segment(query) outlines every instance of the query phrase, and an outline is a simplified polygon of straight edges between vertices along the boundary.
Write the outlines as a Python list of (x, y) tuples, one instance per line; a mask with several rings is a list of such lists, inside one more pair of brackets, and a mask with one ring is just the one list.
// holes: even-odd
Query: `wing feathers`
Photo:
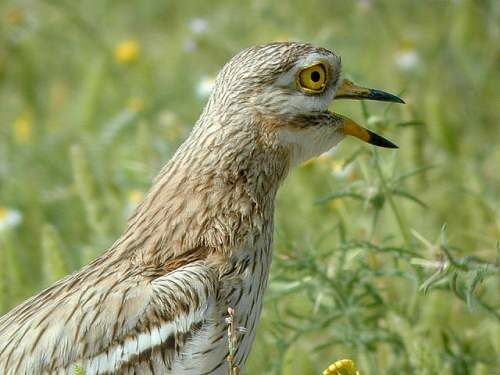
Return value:
[(189, 333), (193, 326), (198, 326), (205, 318), (205, 313), (213, 305), (217, 277), (201, 260), (181, 267), (149, 282), (137, 277), (118, 283), (111, 273), (106, 281), (101, 280), (93, 285), (79, 285), (76, 294), (74, 289), (66, 294), (40, 304), (36, 297), (29, 301), (35, 309), (23, 305), (18, 311), (23, 311), (21, 323), (13, 316), (4, 317), (9, 324), (0, 327), (0, 374), (53, 372), (58, 371), (71, 372), (77, 364), (84, 368), (87, 375), (109, 372), (118, 372), (144, 360), (144, 354), (159, 350), (162, 354), (162, 361), (171, 362), (176, 354), (176, 338)]

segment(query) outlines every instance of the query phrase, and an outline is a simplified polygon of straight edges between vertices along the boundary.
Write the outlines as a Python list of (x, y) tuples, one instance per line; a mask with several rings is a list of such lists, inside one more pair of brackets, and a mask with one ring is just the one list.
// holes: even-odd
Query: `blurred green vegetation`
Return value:
[(345, 140), (335, 151), (293, 171), (278, 196), (274, 263), (262, 321), (248, 367), (249, 374), (317, 374), (338, 358), (352, 358), (364, 374), (492, 374), (499, 370), (500, 346), (498, 266), (500, 167), (499, 131), (500, 115), (500, 2), (494, 0), (416, 1), (239, 1), (145, 1), (139, 2), (46, 0), (42, 1), (4, 0), (0, 7), (0, 312), (4, 312), (68, 272), (77, 269), (108, 247), (123, 229), (127, 217), (149, 187), (152, 179), (190, 130), (202, 110), (211, 81), (225, 61), (245, 46), (277, 40), (303, 40), (335, 50), (342, 56), (344, 74), (360, 84), (400, 93), (408, 103), (404, 106), (346, 101), (333, 102), (332, 108), (374, 128), (400, 145), (400, 150), (378, 150), (353, 140)]

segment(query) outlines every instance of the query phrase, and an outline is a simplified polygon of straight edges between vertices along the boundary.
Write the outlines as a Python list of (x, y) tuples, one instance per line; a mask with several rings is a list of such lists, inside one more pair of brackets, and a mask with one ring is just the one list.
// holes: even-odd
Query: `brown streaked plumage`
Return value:
[(350, 120), (326, 110), (338, 91), (345, 97), (400, 101), (397, 97), (379, 91), (360, 88), (340, 79), (340, 59), (329, 50), (302, 43), (274, 43), (245, 49), (230, 60), (219, 73), (214, 90), (193, 131), (160, 173), (147, 196), (131, 218), (123, 235), (101, 256), (77, 272), (59, 281), (0, 318), (0, 374), (68, 373), (78, 364), (89, 374), (130, 373), (153, 374), (227, 374), (227, 342), (225, 317), (229, 306), (236, 310), (235, 325), (245, 327), (248, 332), (239, 336), (233, 364), (243, 368), (254, 339), (271, 260), (274, 201), (278, 187), (292, 167), (333, 147), (347, 134), (384, 146), (393, 145), (367, 136), (368, 132)]

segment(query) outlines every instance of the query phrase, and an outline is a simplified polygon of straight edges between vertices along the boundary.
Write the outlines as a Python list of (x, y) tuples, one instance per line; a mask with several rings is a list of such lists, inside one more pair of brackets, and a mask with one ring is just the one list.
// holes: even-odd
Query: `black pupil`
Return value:
[(313, 82), (318, 82), (320, 80), (321, 76), (319, 72), (318, 71), (314, 71), (312, 72), (310, 77)]

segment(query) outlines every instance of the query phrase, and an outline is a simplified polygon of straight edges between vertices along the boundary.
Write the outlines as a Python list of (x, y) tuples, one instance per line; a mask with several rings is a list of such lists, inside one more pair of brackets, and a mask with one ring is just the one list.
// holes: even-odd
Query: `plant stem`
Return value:
[(388, 186), (380, 165), (379, 160), (379, 156), (377, 150), (374, 150), (374, 154), (375, 168), (378, 176), (379, 176), (384, 192), (384, 194), (390, 205), (397, 222), (399, 228), (407, 246), (411, 249), (413, 248), (411, 237), (406, 220), (403, 215), (399, 210), (393, 199), (391, 190)]

